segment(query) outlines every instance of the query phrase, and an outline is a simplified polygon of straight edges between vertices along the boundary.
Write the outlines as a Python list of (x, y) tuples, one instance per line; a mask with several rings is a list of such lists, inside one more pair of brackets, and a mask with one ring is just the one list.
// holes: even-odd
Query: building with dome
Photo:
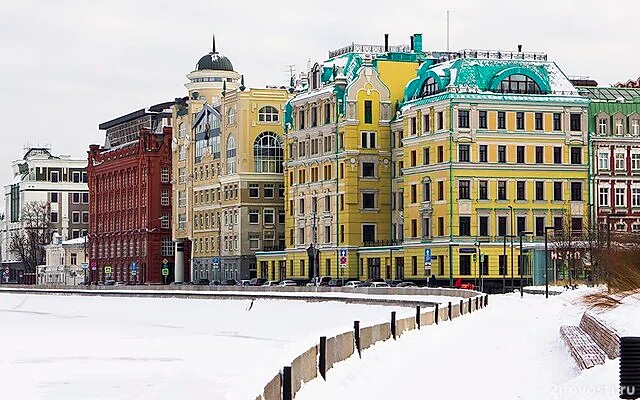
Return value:
[(291, 95), (285, 88), (246, 88), (243, 75), (235, 71), (231, 61), (217, 51), (214, 38), (212, 50), (199, 59), (194, 70), (187, 74), (187, 96), (177, 100), (173, 108), (174, 130), (172, 167), (173, 211), (173, 238), (175, 242), (175, 281), (246, 279), (256, 276), (255, 251), (272, 250), (284, 247), (284, 218), (282, 121), (284, 105)]

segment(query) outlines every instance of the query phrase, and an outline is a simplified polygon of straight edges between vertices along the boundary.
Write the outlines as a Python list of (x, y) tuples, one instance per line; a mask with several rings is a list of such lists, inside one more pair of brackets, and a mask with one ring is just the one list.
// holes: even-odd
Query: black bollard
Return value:
[(391, 333), (394, 340), (396, 340), (396, 313), (397, 312), (393, 311), (391, 313)]
[(640, 398), (640, 337), (622, 337), (620, 340), (620, 399), (636, 399)]
[(319, 349), (319, 354), (318, 365), (319, 371), (323, 379), (326, 381), (326, 350), (327, 340), (326, 336), (322, 336), (321, 338), (320, 336)]
[(361, 349), (360, 330), (360, 321), (354, 321), (354, 335), (355, 345), (358, 353), (361, 358)]
[(420, 322), (421, 314), (421, 307), (422, 306), (418, 305), (416, 307), (416, 319), (417, 329), (421, 329), (421, 320)]
[(284, 366), (282, 373), (282, 400), (293, 400), (292, 385), (292, 375), (291, 366)]
[(448, 318), (450, 322), (452, 319), (452, 304), (450, 301), (448, 304)]
[(434, 321), (436, 325), (439, 323), (439, 304), (436, 304), (435, 307), (434, 317)]

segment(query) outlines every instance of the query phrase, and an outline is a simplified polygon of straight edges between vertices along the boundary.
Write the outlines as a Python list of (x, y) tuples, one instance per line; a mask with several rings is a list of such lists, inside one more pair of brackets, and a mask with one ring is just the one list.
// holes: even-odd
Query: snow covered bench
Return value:
[(619, 334), (612, 328), (607, 325), (593, 314), (585, 312), (580, 322), (579, 327), (589, 335), (606, 354), (609, 359), (614, 359), (619, 357), (620, 339)]
[(581, 328), (577, 326), (560, 326), (560, 332), (561, 336), (567, 345), (571, 354), (580, 368), (581, 369), (587, 369), (597, 365), (604, 364), (607, 357), (605, 353), (591, 337), (590, 335)]

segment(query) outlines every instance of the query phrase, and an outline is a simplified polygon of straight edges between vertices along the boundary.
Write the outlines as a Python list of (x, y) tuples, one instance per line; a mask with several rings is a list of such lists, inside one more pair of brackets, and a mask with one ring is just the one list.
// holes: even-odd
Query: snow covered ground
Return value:
[(299, 354), (315, 343), (321, 335), (334, 335), (351, 329), (356, 318), (365, 326), (389, 320), (391, 310), (396, 310), (399, 317), (414, 315), (415, 309), (380, 306), (368, 306), (333, 302), (311, 303), (300, 301), (256, 300), (251, 310), (247, 311), (251, 302), (247, 300), (176, 299), (170, 298), (132, 298), (0, 294), (0, 398), (29, 400), (150, 399), (158, 400), (171, 399), (243, 400), (254, 398), (283, 365), (287, 365)]
[[(405, 333), (398, 342), (389, 340), (363, 352), (361, 361), (356, 356), (336, 365), (328, 373), (327, 382), (317, 379), (304, 386), (297, 395), (296, 400), (341, 400), (394, 398), (399, 399), (431, 398), (435, 399), (514, 400), (568, 399), (593, 400), (618, 399), (618, 361), (614, 360), (580, 374), (559, 334), (560, 325), (577, 325), (586, 307), (579, 300), (585, 294), (595, 290), (583, 288), (545, 299), (543, 295), (525, 295), (522, 300), (518, 293), (490, 297), (489, 308), (439, 325)], [(640, 314), (640, 303), (609, 312), (618, 330)], [(634, 322), (635, 327), (624, 332), (640, 336), (640, 323)]]

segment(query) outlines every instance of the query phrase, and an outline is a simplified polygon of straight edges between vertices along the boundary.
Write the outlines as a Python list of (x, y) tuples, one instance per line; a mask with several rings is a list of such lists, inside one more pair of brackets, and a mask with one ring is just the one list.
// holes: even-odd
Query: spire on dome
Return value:
[(215, 34), (213, 34), (212, 37), (212, 54), (216, 54), (217, 53), (216, 49), (215, 40)]

